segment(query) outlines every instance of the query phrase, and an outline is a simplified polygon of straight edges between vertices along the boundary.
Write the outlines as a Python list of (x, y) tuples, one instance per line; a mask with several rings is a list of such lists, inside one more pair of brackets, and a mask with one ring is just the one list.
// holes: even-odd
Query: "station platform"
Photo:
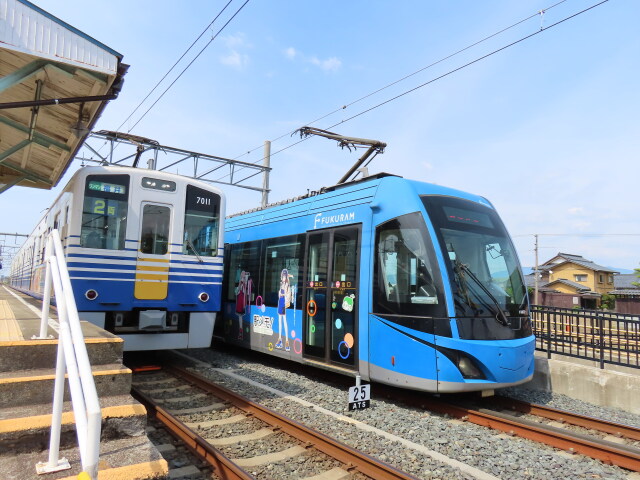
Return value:
[[(69, 461), (72, 469), (37, 476), (36, 463), (47, 462), (58, 342), (58, 324), (55, 309), (51, 309), (46, 339), (36, 339), (40, 331), (41, 301), (0, 284), (0, 471), (4, 480), (57, 480), (65, 478), (76, 478), (82, 472), (68, 385), (65, 386), (60, 455)], [(168, 478), (168, 464), (146, 436), (146, 409), (130, 395), (132, 372), (122, 364), (124, 343), (122, 339), (90, 323), (80, 321), (102, 410), (102, 431), (100, 451), (99, 476), (101, 480), (120, 478)]]

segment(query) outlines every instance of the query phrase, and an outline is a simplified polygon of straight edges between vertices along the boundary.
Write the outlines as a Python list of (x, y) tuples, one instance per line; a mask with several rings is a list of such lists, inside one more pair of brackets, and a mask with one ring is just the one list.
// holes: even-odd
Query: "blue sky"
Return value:
[[(485, 195), (495, 205), (512, 235), (523, 265), (534, 265), (532, 233), (569, 235), (540, 237), (541, 262), (561, 251), (582, 255), (600, 264), (628, 269), (640, 266), (640, 219), (638, 204), (640, 133), (640, 28), (640, 1), (613, 0), (332, 129), (342, 134), (382, 140), (388, 144), (385, 154), (377, 157), (370, 166), (370, 173), (383, 171)], [(282, 135), (528, 17), (535, 17), (485, 42), (314, 124), (324, 129), (597, 3), (579, 0), (568, 0), (550, 9), (556, 1), (388, 1), (362, 0), (313, 2), (251, 0), (131, 133), (156, 139), (162, 144), (232, 158), (258, 147), (240, 160), (260, 162), (263, 142)], [(130, 66), (120, 98), (110, 103), (95, 129), (115, 130), (220, 10), (226, 1), (94, 1), (42, 0), (35, 4), (121, 53)], [(314, 138), (272, 156), (271, 202), (335, 183), (358, 157), (325, 139)], [(0, 196), (1, 232), (29, 233), (68, 177), (52, 192), (14, 187)], [(259, 205), (261, 194), (227, 186), (228, 214)], [(274, 153), (297, 140), (287, 136), (271, 145)], [(212, 36), (208, 32), (193, 50), (198, 52)], [(214, 33), (230, 15), (225, 13), (212, 29)], [(234, 0), (228, 10), (233, 13), (243, 2)], [(146, 103), (133, 118), (134, 122), (148, 108)], [(69, 172), (80, 167), (76, 160)]]

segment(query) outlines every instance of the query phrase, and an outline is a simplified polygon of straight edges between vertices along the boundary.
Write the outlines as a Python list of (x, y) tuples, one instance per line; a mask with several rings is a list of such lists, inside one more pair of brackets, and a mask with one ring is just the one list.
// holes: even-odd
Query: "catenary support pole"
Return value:
[(267, 140), (264, 145), (264, 153), (263, 164), (265, 168), (266, 167), (263, 173), (262, 200), (261, 205), (263, 208), (267, 206), (268, 202), (269, 186), (270, 160), (271, 150), (271, 142)]

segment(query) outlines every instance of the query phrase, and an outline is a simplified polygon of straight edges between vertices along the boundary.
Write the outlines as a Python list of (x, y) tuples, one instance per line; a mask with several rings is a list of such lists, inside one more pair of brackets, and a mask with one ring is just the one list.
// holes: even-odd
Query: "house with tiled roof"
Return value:
[(616, 298), (616, 312), (628, 314), (640, 314), (640, 285), (636, 285), (640, 280), (636, 274), (622, 274), (614, 276), (614, 291), (608, 292)]
[(559, 253), (538, 267), (539, 283), (539, 303), (546, 305), (569, 308), (575, 307), (591, 309), (598, 308), (600, 304), (602, 295), (607, 294), (614, 290), (614, 279), (618, 272), (610, 268), (599, 265), (579, 255), (564, 253)]

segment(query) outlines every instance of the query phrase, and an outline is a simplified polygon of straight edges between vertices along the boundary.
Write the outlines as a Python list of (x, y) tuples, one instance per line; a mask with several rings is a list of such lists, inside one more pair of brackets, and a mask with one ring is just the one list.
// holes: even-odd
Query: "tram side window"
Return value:
[(406, 315), (432, 316), (443, 309), (437, 307), (442, 301), (442, 286), (436, 264), (433, 250), (423, 218), (419, 213), (412, 213), (389, 221), (377, 227), (376, 234), (375, 284), (374, 299), (375, 308), (381, 313)]
[(284, 302), (284, 307), (300, 309), (301, 305), (302, 287), (301, 269), (304, 259), (304, 235), (293, 235), (295, 236), (282, 237), (268, 240), (264, 242), (264, 259), (263, 284), (264, 302), (267, 306), (278, 307), (280, 302)]
[(89, 175), (86, 180), (83, 205), (80, 241), (82, 247), (89, 248), (119, 250), (124, 249), (128, 209), (129, 175)]
[(220, 199), (219, 195), (188, 184), (187, 188), (185, 212), (184, 235), (182, 253), (187, 255), (204, 256), (208, 256), (212, 257), (217, 255), (219, 231), (219, 221)]
[(230, 302), (240, 302), (246, 305), (254, 303), (258, 295), (260, 285), (259, 283), (260, 261), (260, 248), (261, 242), (258, 241), (232, 245), (224, 259), (227, 265), (226, 278), (227, 291), (226, 289), (226, 300)]

